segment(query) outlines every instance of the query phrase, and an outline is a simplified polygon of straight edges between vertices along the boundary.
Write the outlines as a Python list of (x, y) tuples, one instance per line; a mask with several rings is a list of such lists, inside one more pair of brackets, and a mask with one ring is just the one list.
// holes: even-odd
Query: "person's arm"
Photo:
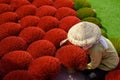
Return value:
[(102, 59), (103, 48), (101, 47), (95, 46), (90, 52), (90, 56), (91, 62), (87, 64), (87, 69), (93, 69), (97, 68), (100, 64)]

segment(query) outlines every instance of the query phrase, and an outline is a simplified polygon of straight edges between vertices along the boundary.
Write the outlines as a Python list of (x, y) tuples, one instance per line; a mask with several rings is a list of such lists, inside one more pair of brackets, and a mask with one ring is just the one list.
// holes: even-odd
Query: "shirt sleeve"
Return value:
[(95, 46), (92, 50), (91, 49), (89, 54), (90, 56), (90, 60), (91, 60), (89, 64), (88, 62), (87, 69), (93, 69), (97, 68), (100, 64), (102, 59), (103, 48), (98, 46)]

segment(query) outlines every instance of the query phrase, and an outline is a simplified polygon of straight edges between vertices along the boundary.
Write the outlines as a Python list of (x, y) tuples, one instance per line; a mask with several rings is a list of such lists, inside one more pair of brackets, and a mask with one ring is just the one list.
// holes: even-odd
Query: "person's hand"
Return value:
[(86, 69), (92, 69), (92, 66), (90, 62), (89, 65), (88, 63)]
[(82, 71), (86, 69), (92, 69), (92, 67), (91, 63), (90, 63), (85, 66), (87, 67), (81, 67), (83, 68), (79, 67), (80, 72), (81, 71)]

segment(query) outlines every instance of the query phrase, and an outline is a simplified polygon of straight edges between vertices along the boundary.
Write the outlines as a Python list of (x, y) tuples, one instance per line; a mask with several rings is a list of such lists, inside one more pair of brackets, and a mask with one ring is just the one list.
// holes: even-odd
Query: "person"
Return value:
[(86, 67), (84, 71), (83, 71), (86, 76), (87, 74), (88, 80), (105, 80), (105, 76), (107, 73), (108, 72), (116, 68), (119, 62), (119, 58), (116, 50), (110, 40), (101, 35), (101, 29), (96, 24), (89, 22), (83, 22), (85, 21), (78, 23), (72, 26), (69, 30), (67, 35), (67, 39), (66, 39), (62, 41), (61, 41), (60, 45), (64, 44), (67, 40), (68, 41), (72, 44), (83, 48), (84, 50), (88, 50), (88, 53), (90, 60)]

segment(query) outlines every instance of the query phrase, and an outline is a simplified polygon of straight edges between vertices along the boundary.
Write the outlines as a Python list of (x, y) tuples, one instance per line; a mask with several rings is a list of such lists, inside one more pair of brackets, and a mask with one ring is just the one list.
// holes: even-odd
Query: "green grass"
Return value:
[(91, 4), (93, 9), (94, 8), (95, 9), (97, 13), (97, 17), (101, 19), (101, 22), (106, 29), (107, 29), (107, 33), (109, 38), (120, 38), (120, 0), (88, 0)]

